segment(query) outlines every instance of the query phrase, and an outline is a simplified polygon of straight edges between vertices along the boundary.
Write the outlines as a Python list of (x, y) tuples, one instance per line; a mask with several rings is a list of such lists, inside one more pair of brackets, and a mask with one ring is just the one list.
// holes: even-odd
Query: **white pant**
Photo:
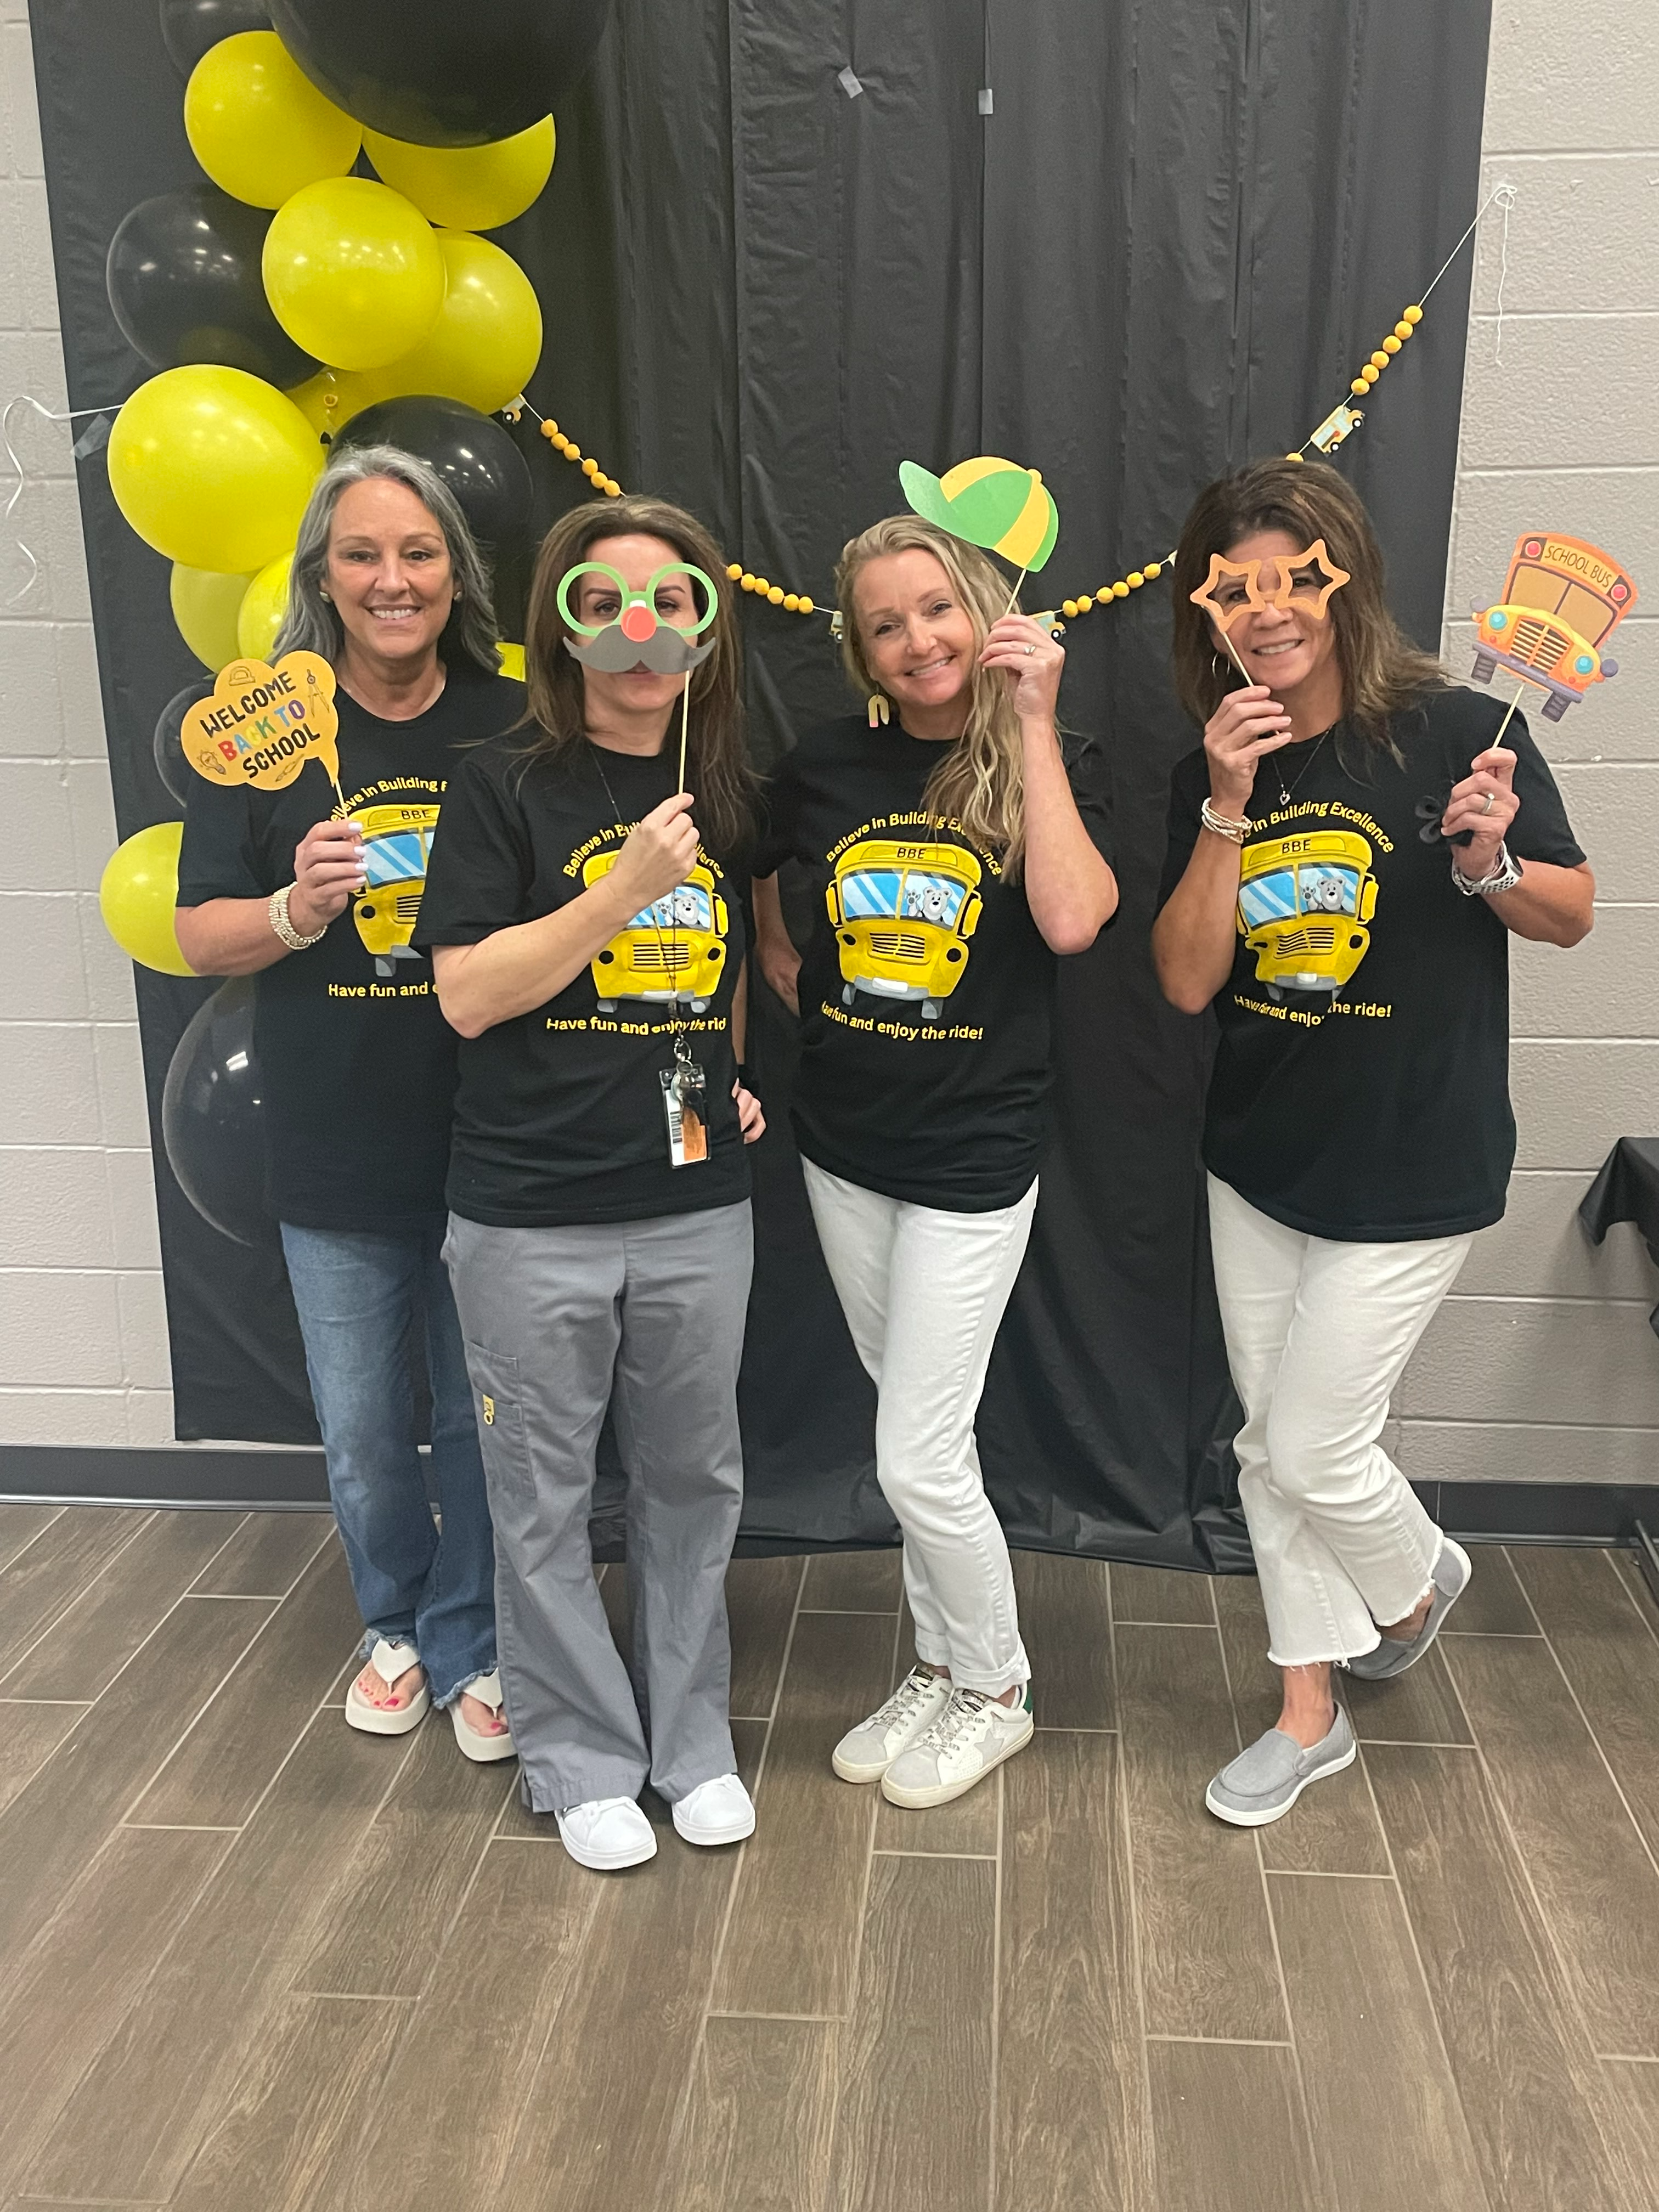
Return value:
[(1379, 1626), (1405, 1619), (1425, 1594), (1442, 1543), (1441, 1533), (1378, 1443), (1392, 1393), (1410, 1355), (1462, 1266), (1471, 1236), (1376, 1243), (1346, 1243), (1304, 1235), (1271, 1219), (1212, 1175), (1208, 1182), (1214, 1269), (1231, 1374), (1248, 1417), (1236, 1440), (1241, 1498), (1252, 1539), (1275, 1665), (1290, 1666), (1351, 1658), (1376, 1648)]
[(802, 1161), (805, 1179), (823, 1250), (860, 1360), (878, 1386), (877, 1480), (903, 1531), (903, 1574), (921, 1660), (949, 1668), (955, 1683), (997, 1697), (1029, 1677), (1006, 1537), (984, 1492), (973, 1425), (998, 1328), (1022, 1261), (1037, 1199), (1036, 1182), (1015, 1206), (986, 1213), (953, 1212), (889, 1199)]

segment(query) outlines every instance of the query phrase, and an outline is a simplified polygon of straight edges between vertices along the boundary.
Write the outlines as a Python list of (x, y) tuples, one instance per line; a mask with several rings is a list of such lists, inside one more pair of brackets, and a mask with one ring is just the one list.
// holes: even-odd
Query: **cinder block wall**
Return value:
[(1618, 1135), (1659, 1135), (1659, 419), (1650, 394), (1659, 333), (1659, 52), (1648, 12), (1610, 0), (1496, 0), (1483, 141), (1485, 191), (1506, 179), (1516, 187), (1504, 267), (1503, 218), (1495, 208), (1481, 226), (1467, 369), (1443, 647), (1458, 676), (1472, 665), (1470, 609), (1492, 603), (1522, 531), (1555, 527), (1596, 542), (1629, 568), (1642, 595), (1615, 647), (1623, 670), (1553, 726), (1529, 713), (1598, 878), (1596, 927), (1578, 949), (1515, 946), (1511, 1069), (1520, 1143), (1506, 1220), (1481, 1237), (1455, 1291), (1409, 1367), (1398, 1401), (1401, 1463), (1414, 1479), (1633, 1482), (1659, 1481), (1659, 1344), (1647, 1325), (1659, 1278), (1632, 1228), (1619, 1228), (1596, 1252), (1573, 1218), (1580, 1196)]
[[(26, 468), (21, 495), (0, 537), (0, 1443), (148, 1443), (172, 1438), (170, 1371), (131, 968), (102, 931), (95, 887), (116, 839), (70, 432), (15, 409), (12, 441)], [(67, 406), (28, 27), (23, 0), (0, 0), (0, 399), (27, 392), (57, 410)], [(33, 582), (19, 538), (40, 562)], [(16, 485), (13, 476), (0, 483), (0, 506)]]
[[(1485, 136), (1488, 182), (1515, 181), (1500, 362), (1496, 322), (1502, 224), (1490, 217), (1480, 241), (1445, 642), (1455, 670), (1468, 669), (1468, 608), (1491, 599), (1516, 535), (1538, 524), (1575, 530), (1619, 555), (1648, 596), (1626, 627), (1625, 674), (1543, 734), (1600, 882), (1596, 932), (1572, 955), (1517, 947), (1514, 1063), (1522, 1146), (1508, 1219), (1481, 1239), (1455, 1296), (1412, 1364), (1398, 1401), (1402, 1463), (1419, 1479), (1643, 1481), (1659, 1468), (1659, 1346), (1645, 1325), (1659, 1279), (1630, 1231), (1592, 1253), (1572, 1219), (1578, 1197), (1615, 1135), (1659, 1131), (1659, 426), (1648, 392), (1659, 317), (1659, 51), (1624, 0), (1578, 0), (1565, 45), (1557, 0), (1497, 0)], [(98, 920), (95, 884), (115, 839), (69, 432), (18, 414), (15, 441), (27, 472), (13, 522), (42, 565), (39, 579), (0, 532), (0, 1443), (151, 1443), (171, 1437), (169, 1370), (132, 979)], [(0, 0), (0, 387), (66, 405), (25, 0)]]

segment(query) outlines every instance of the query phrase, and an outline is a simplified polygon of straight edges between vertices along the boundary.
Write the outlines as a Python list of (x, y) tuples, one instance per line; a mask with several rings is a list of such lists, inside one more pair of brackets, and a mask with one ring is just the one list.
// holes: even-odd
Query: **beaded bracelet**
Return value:
[(295, 951), (309, 948), (321, 940), (329, 925), (311, 934), (302, 934), (296, 930), (289, 918), (289, 903), (292, 892), (298, 885), (291, 883), (272, 894), (268, 902), (267, 911), (270, 927), (287, 949)]
[(1236, 819), (1221, 815), (1206, 795), (1201, 802), (1200, 820), (1203, 828), (1242, 848), (1255, 824), (1249, 819)]

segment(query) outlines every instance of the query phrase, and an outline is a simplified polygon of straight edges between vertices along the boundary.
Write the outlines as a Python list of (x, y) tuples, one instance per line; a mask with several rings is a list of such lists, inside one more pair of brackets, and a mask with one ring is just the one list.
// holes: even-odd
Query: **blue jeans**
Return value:
[[(435, 1703), (444, 1706), (496, 1664), (494, 1540), (470, 1384), (453, 1300), (441, 1254), (447, 1218), (436, 1213), (416, 1226), (392, 1231), (319, 1231), (282, 1223), (281, 1231), (326, 1460), (331, 1496), (366, 1632), (366, 1651), (378, 1637), (412, 1643), (419, 1651)], [(431, 1457), (442, 1522), (441, 1536), (428, 1506), (423, 1464), (416, 1448), (408, 1351), (416, 1326), (423, 1328), (432, 1396)]]

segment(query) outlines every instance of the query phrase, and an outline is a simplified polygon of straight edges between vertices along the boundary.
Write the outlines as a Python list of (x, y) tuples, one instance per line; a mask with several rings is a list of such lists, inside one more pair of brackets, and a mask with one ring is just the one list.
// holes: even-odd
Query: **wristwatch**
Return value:
[(1472, 880), (1465, 877), (1459, 869), (1455, 854), (1452, 860), (1452, 878), (1456, 888), (1465, 896), (1491, 896), (1512, 889), (1522, 881), (1522, 871), (1508, 853), (1506, 844), (1500, 842), (1492, 869), (1486, 876), (1478, 880)]
[(289, 905), (291, 894), (297, 885), (290, 882), (273, 894), (268, 902), (268, 917), (273, 931), (287, 949), (295, 951), (314, 946), (326, 933), (328, 923), (313, 933), (303, 936), (294, 927), (289, 918)]

